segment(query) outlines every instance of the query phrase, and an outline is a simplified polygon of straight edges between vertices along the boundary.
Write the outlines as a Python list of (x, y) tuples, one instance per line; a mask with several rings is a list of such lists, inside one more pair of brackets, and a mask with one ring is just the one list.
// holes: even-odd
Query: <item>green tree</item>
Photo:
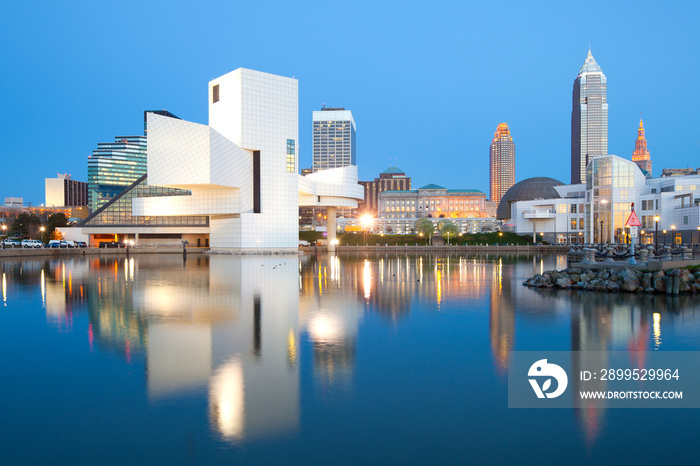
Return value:
[(432, 220), (426, 218), (422, 218), (415, 222), (415, 228), (417, 232), (427, 238), (430, 243), (431, 243), (432, 236), (435, 228)]
[(55, 213), (48, 217), (45, 229), (43, 234), (42, 241), (47, 244), (50, 239), (54, 239), (52, 235), (57, 227), (63, 227), (67, 226), (67, 219), (64, 213)]
[(32, 238), (38, 231), (42, 221), (35, 215), (27, 213), (22, 213), (11, 223), (10, 232), (13, 235), (25, 238)]
[(450, 239), (454, 237), (459, 234), (459, 230), (457, 226), (450, 220), (443, 220), (439, 222), (440, 231), (443, 237), (447, 239), (448, 246), (450, 243)]

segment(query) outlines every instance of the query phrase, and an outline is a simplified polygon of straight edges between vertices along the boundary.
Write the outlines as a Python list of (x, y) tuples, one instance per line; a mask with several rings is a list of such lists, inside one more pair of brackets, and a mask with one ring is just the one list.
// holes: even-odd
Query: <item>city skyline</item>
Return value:
[[(7, 171), (15, 175), (3, 181), (0, 197), (20, 196), (34, 205), (44, 202), (43, 180), (58, 172), (71, 174), (74, 180), (87, 181), (86, 158), (98, 142), (111, 140), (116, 134), (141, 134), (143, 110), (165, 107), (187, 120), (206, 124), (206, 107), (201, 105), (202, 81), (240, 66), (300, 79), (299, 166), (308, 168), (312, 162), (312, 112), (322, 105), (348, 107), (361, 124), (356, 156), (361, 179), (371, 179), (389, 165), (397, 165), (413, 176), (417, 187), (434, 181), (447, 186), (468, 186), (488, 192), (488, 160), (483, 149), (498, 122), (507, 121), (518, 144), (517, 181), (537, 175), (569, 181), (570, 166), (558, 162), (570, 154), (571, 83), (589, 46), (610, 79), (608, 97), (610, 105), (608, 153), (630, 158), (630, 144), (643, 111), (657, 168), (698, 167), (698, 137), (676, 138), (677, 127), (697, 127), (700, 118), (694, 111), (700, 97), (691, 92), (696, 65), (686, 57), (698, 55), (700, 39), (691, 20), (700, 9), (694, 2), (684, 2), (684, 16), (650, 2), (627, 5), (592, 2), (591, 8), (604, 12), (583, 31), (569, 26), (577, 14), (573, 5), (523, 5), (505, 2), (502, 30), (492, 31), (481, 19), (493, 14), (490, 6), (447, 2), (444, 9), (410, 3), (398, 13), (393, 7), (359, 2), (351, 14), (334, 4), (315, 10), (302, 3), (294, 6), (255, 4), (235, 5), (139, 4), (139, 17), (128, 14), (130, 2), (117, 12), (105, 6), (69, 2), (60, 6), (47, 3), (41, 9), (15, 3), (7, 7), (8, 27), (0, 33), (8, 46), (0, 52), (5, 63), (11, 63), (14, 71), (3, 76), (3, 135), (0, 150)], [(337, 30), (357, 30), (356, 41), (318, 41), (319, 25), (333, 16)], [(266, 17), (266, 35), (253, 41), (239, 39), (254, 34), (256, 19)], [(110, 21), (116, 24), (128, 21), (136, 33), (126, 38), (119, 28), (104, 28)], [(226, 17), (250, 17), (233, 32), (226, 24)], [(653, 37), (627, 25), (644, 23), (658, 32)], [(641, 73), (638, 67), (640, 50), (650, 65)], [(216, 9), (215, 19), (201, 14)], [(188, 30), (192, 34), (180, 35), (171, 32)], [(456, 48), (464, 59), (453, 59)], [(532, 104), (521, 103), (526, 94)], [(224, 44), (236, 43), (235, 51)]]

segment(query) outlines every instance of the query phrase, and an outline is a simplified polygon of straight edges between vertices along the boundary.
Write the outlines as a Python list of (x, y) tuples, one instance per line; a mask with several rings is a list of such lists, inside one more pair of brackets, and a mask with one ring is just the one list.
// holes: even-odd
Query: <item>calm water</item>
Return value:
[(527, 289), (521, 281), (543, 270), (566, 267), (564, 256), (343, 256), (209, 257), (143, 256), (133, 258), (2, 261), (2, 306), (0, 310), (1, 397), (0, 464), (24, 464), (395, 463), (516, 463), (676, 463), (697, 461), (700, 413), (696, 410), (607, 410), (586, 406), (573, 410), (519, 410), (507, 408), (507, 358), (512, 350), (700, 350), (700, 299), (618, 295)]

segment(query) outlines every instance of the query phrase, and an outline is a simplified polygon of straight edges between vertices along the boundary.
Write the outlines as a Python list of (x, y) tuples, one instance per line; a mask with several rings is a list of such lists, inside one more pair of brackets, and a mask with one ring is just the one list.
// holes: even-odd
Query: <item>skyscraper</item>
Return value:
[(313, 111), (313, 173), (326, 169), (356, 165), (356, 145), (355, 141), (356, 133), (355, 123), (351, 111), (340, 108), (324, 108), (320, 111)]
[(515, 147), (507, 123), (502, 123), (498, 125), (490, 149), (490, 200), (494, 202), (498, 203), (508, 189), (515, 184)]
[(644, 170), (651, 175), (652, 171), (652, 162), (650, 158), (650, 154), (647, 148), (647, 142), (645, 136), (645, 131), (643, 126), (643, 122), (640, 118), (640, 122), (638, 132), (638, 136), (635, 142), (635, 149), (632, 155), (632, 160), (638, 165), (640, 169)]
[(97, 148), (88, 159), (88, 199), (91, 212), (95, 211), (146, 173), (147, 165), (147, 136), (117, 136), (114, 143), (99, 143)]
[(607, 79), (589, 50), (587, 57), (574, 82), (571, 122), (572, 126), (571, 139), (571, 184), (586, 182), (586, 167), (592, 157), (607, 155), (608, 145), (608, 115), (607, 92)]

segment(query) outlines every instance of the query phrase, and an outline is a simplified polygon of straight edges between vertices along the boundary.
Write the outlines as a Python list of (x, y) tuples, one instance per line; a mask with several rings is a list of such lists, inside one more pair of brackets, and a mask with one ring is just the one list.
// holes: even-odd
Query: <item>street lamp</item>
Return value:
[(600, 238), (601, 247), (604, 243), (604, 220), (600, 220), (600, 235), (599, 240)]
[(501, 232), (499, 232), (499, 243), (502, 244), (502, 239), (503, 233)]
[(664, 236), (663, 237), (663, 244), (665, 247), (666, 243), (666, 236), (667, 230), (663, 229), (665, 230), (662, 231)]
[(583, 233), (581, 232), (578, 233), (579, 237), (579, 244), (583, 244), (583, 237), (582, 239)]
[(700, 226), (697, 227), (699, 233), (697, 234), (699, 235), (698, 239), (698, 243), (700, 243)]
[(645, 244), (644, 241), (645, 231), (643, 230), (641, 230), (640, 235), (641, 233), (640, 244)]
[(660, 218), (657, 214), (654, 218), (655, 224), (655, 250), (658, 251), (658, 225)]

